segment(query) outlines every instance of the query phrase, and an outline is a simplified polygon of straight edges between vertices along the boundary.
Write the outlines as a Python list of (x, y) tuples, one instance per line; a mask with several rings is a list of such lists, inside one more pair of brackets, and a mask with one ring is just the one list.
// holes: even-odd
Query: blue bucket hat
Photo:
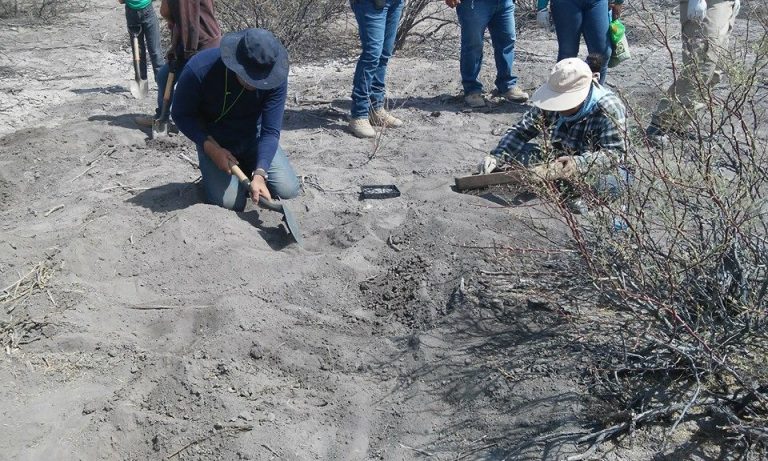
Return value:
[(247, 84), (261, 90), (267, 90), (276, 88), (283, 84), (287, 79), (289, 67), (288, 54), (286, 49), (272, 33), (263, 29), (252, 28), (229, 33), (222, 37), (220, 46), (221, 58), (226, 67), (237, 74)]

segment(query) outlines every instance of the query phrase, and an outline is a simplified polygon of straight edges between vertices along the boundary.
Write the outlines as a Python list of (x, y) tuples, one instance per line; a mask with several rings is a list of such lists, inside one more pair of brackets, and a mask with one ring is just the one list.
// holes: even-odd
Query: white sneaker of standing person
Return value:
[(376, 133), (370, 122), (368, 118), (352, 118), (349, 122), (349, 127), (353, 135), (359, 138), (372, 138), (376, 136)]
[(371, 110), (369, 116), (369, 121), (372, 126), (378, 126), (388, 128), (395, 128), (403, 126), (404, 122), (400, 119), (397, 118), (392, 115), (382, 107), (375, 109)]

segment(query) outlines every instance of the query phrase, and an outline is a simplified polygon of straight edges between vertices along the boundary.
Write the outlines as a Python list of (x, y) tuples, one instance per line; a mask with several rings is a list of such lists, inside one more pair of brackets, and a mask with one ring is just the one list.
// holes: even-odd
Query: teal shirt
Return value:
[(149, 5), (151, 4), (152, 0), (125, 0), (125, 5), (129, 8), (133, 9), (134, 10), (140, 10), (145, 8)]

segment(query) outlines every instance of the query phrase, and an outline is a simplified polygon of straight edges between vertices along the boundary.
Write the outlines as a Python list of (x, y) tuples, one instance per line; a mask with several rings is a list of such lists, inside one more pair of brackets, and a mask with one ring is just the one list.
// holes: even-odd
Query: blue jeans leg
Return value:
[(402, 0), (388, 0), (383, 9), (376, 9), (373, 0), (351, 0), (351, 6), (356, 17), (362, 50), (356, 66), (353, 83), (351, 117), (356, 118), (367, 118), (372, 104), (376, 107), (383, 105), (385, 90), (386, 68), (394, 49), (394, 44), (399, 20), (402, 9)]
[(494, 13), (495, 3), (489, 0), (468, 0), (456, 5), (456, 10), (461, 31), (460, 71), (464, 93), (466, 95), (483, 92), (482, 84), (478, 79), (482, 64), (484, 39), (484, 33)]
[(514, 51), (516, 39), (515, 20), (515, 2), (512, 0), (500, 0), (497, 10), (491, 18), (488, 27), (492, 41), (497, 73), (495, 84), (498, 91), (503, 94), (508, 90), (516, 85), (517, 77), (513, 73), (513, 67), (515, 56), (515, 51)]
[(611, 51), (608, 33), (609, 21), (608, 0), (552, 0), (551, 7), (558, 43), (558, 61), (578, 56), (580, 41), (583, 34), (589, 53), (603, 54), (604, 62), (601, 72), (600, 82), (604, 83)]
[[(248, 195), (248, 191), (241, 185), (235, 176), (226, 173), (218, 168), (203, 150), (201, 145), (197, 146), (199, 164), (202, 176), (202, 182), (207, 202), (219, 206), (241, 212), (245, 207)], [(299, 181), (294, 170), (282, 149), (279, 146), (268, 172), (267, 186), (273, 198), (288, 199), (298, 196), (300, 189)], [(246, 174), (250, 176), (253, 168), (242, 162), (241, 167)]]

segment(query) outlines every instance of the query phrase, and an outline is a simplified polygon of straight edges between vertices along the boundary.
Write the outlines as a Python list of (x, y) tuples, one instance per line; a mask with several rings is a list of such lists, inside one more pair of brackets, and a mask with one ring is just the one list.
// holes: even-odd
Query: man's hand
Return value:
[(497, 158), (491, 155), (488, 155), (482, 160), (478, 166), (478, 174), (488, 174), (494, 171), (498, 165), (498, 161)]
[(461, 3), (461, 0), (445, 0), (446, 5), (451, 8), (455, 8), (457, 5)]
[(577, 165), (575, 160), (573, 156), (562, 156), (558, 158), (552, 163), (557, 164), (556, 168), (558, 172), (558, 179), (568, 179), (577, 176), (578, 172)]
[(254, 203), (258, 205), (259, 197), (264, 196), (267, 200), (272, 200), (271, 195), (267, 187), (265, 178), (259, 175), (255, 175), (251, 181), (250, 187), (250, 191), (251, 197)]
[(203, 145), (204, 152), (208, 155), (217, 167), (228, 174), (232, 174), (231, 169), (231, 165), (238, 165), (239, 163), (232, 153), (228, 150), (218, 145), (212, 138), (207, 138)]
[(707, 10), (707, 2), (704, 0), (689, 0), (688, 4), (687, 13), (687, 19), (691, 21), (702, 21), (705, 19)]
[(576, 176), (578, 172), (575, 160), (572, 156), (562, 156), (549, 163), (538, 165), (531, 169), (533, 176), (546, 181), (550, 181), (558, 179), (568, 179)]
[(623, 8), (623, 3), (617, 3), (611, 2), (609, 5), (609, 9), (610, 9), (612, 13), (612, 17), (614, 20), (620, 18)]

